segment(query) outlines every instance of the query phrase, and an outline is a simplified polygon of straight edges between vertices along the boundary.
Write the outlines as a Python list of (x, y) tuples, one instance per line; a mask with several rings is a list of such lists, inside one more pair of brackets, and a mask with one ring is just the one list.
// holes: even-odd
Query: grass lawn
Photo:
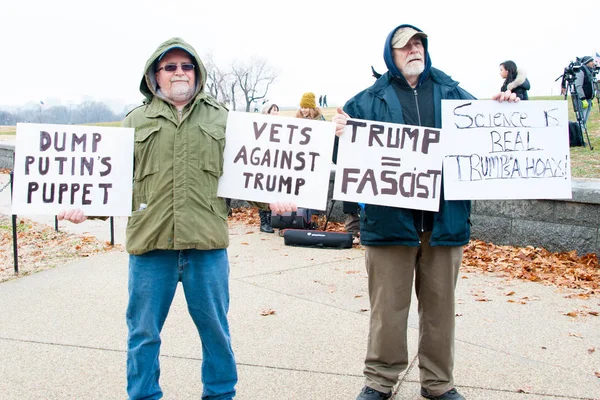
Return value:
[[(593, 150), (588, 147), (574, 147), (570, 149), (572, 178), (600, 179), (600, 107), (597, 99), (594, 99), (593, 108), (588, 121), (588, 131)], [(14, 135), (16, 126), (0, 126), (0, 135)], [(327, 120), (331, 120), (336, 112), (336, 107), (330, 107), (322, 109), (324, 115)], [(544, 97), (532, 97), (531, 100), (562, 100), (563, 96), (546, 96)], [(568, 97), (569, 109), (569, 121), (576, 121), (571, 101)], [(296, 110), (282, 110), (279, 115), (292, 117), (296, 115)], [(110, 126), (120, 126), (120, 121), (92, 124), (89, 125)], [(587, 139), (584, 132), (584, 138), (587, 144)]]

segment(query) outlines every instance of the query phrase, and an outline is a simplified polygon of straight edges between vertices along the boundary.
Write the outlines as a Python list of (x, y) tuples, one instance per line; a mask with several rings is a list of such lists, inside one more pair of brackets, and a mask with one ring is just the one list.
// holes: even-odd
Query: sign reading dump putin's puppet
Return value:
[(485, 101), (443, 100), (442, 104), (443, 142), (446, 155), (444, 161), (444, 195), (447, 200), (474, 199), (571, 199), (571, 180), (567, 101), (523, 101), (516, 103)]
[(443, 156), (440, 140), (440, 129), (354, 119), (349, 119), (345, 131), (340, 137), (339, 144), (334, 192), (334, 199), (363, 203), (433, 211), (438, 211), (440, 199), (442, 176), (441, 172)]
[(335, 133), (335, 125), (331, 122), (240, 112), (229, 112), (227, 124), (223, 176), (219, 179), (218, 193), (220, 197), (272, 203), (277, 202), (292, 202), (301, 207), (322, 210), (326, 209), (327, 197), (331, 167), (331, 158)]
[(12, 213), (28, 215), (54, 215), (61, 211), (76, 208), (81, 208), (86, 216), (129, 216), (131, 212), (133, 162), (133, 128), (44, 124), (17, 124), (14, 169), (14, 179), (12, 203)]

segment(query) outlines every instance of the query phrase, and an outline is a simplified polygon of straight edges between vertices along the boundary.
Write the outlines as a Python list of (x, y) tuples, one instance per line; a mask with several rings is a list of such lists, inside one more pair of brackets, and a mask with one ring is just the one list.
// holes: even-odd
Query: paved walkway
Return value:
[[(353, 400), (363, 385), (362, 368), (367, 336), (369, 307), (362, 249), (334, 250), (287, 247), (277, 235), (260, 233), (256, 228), (237, 224), (230, 227), (231, 295), (230, 319), (234, 349), (239, 369), (238, 400), (277, 399), (336, 399)], [(124, 315), (127, 298), (127, 253), (114, 251), (0, 284), (0, 400), (48, 399), (124, 399), (126, 335)], [(455, 377), (458, 389), (470, 400), (600, 399), (600, 380), (593, 372), (600, 372), (600, 318), (588, 312), (600, 311), (600, 297), (588, 299), (564, 297), (570, 293), (536, 283), (508, 280), (490, 275), (461, 273), (458, 286)], [(199, 378), (201, 351), (196, 331), (187, 313), (183, 296), (179, 289), (164, 329), (161, 356), (161, 382), (166, 399), (199, 399), (201, 391)], [(420, 399), (416, 353), (418, 320), (414, 301), (410, 316), (409, 342), (411, 365), (399, 382), (394, 399)], [(108, 222), (87, 221), (79, 226), (61, 222), (60, 229), (93, 233), (104, 241), (109, 239)], [(116, 241), (123, 244), (125, 219), (116, 219)], [(10, 213), (8, 197), (0, 192), (0, 212)], [(36, 218), (40, 222), (54, 223), (52, 218)], [(579, 314), (576, 318), (564, 315), (573, 311)]]

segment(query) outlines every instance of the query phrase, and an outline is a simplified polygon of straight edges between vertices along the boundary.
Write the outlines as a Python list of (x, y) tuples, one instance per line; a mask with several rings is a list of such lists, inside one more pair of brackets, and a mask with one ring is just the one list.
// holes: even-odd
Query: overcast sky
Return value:
[(558, 94), (561, 86), (555, 80), (574, 57), (600, 53), (600, 1), (464, 1), (460, 0), (400, 1), (264, 1), (104, 0), (95, 2), (64, 0), (21, 0), (2, 4), (0, 82), (0, 107), (43, 101), (49, 105), (77, 103), (86, 100), (106, 101), (118, 110), (127, 104), (139, 104), (142, 98), (138, 88), (146, 60), (161, 42), (177, 35), (192, 44), (201, 56), (211, 51), (219, 65), (226, 66), (233, 60), (261, 56), (281, 72), (267, 97), (282, 106), (297, 107), (303, 91), (326, 95), (330, 106), (341, 105), (353, 95), (373, 83), (370, 66), (381, 72), (386, 72), (382, 54), (386, 35), (399, 24), (411, 23), (429, 34), (429, 49), (433, 65), (450, 75), (475, 96), (485, 98), (497, 92), (502, 84), (498, 67), (500, 62), (510, 59), (527, 71), (531, 86), (530, 96)]

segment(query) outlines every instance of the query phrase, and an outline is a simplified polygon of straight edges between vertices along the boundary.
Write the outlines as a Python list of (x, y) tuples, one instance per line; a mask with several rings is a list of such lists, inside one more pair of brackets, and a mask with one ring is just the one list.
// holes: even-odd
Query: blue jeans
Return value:
[(202, 399), (218, 400), (234, 398), (237, 373), (235, 360), (231, 345), (227, 315), (229, 304), (229, 266), (226, 249), (204, 250), (158, 250), (139, 255), (129, 255), (129, 302), (126, 315), (128, 330), (127, 377), (127, 391), (131, 400), (161, 399), (163, 393), (159, 385), (160, 366), (159, 366), (160, 334), (176, 291), (177, 285), (181, 280), (190, 315), (198, 330), (202, 344), (202, 360), (201, 377), (203, 385)]

